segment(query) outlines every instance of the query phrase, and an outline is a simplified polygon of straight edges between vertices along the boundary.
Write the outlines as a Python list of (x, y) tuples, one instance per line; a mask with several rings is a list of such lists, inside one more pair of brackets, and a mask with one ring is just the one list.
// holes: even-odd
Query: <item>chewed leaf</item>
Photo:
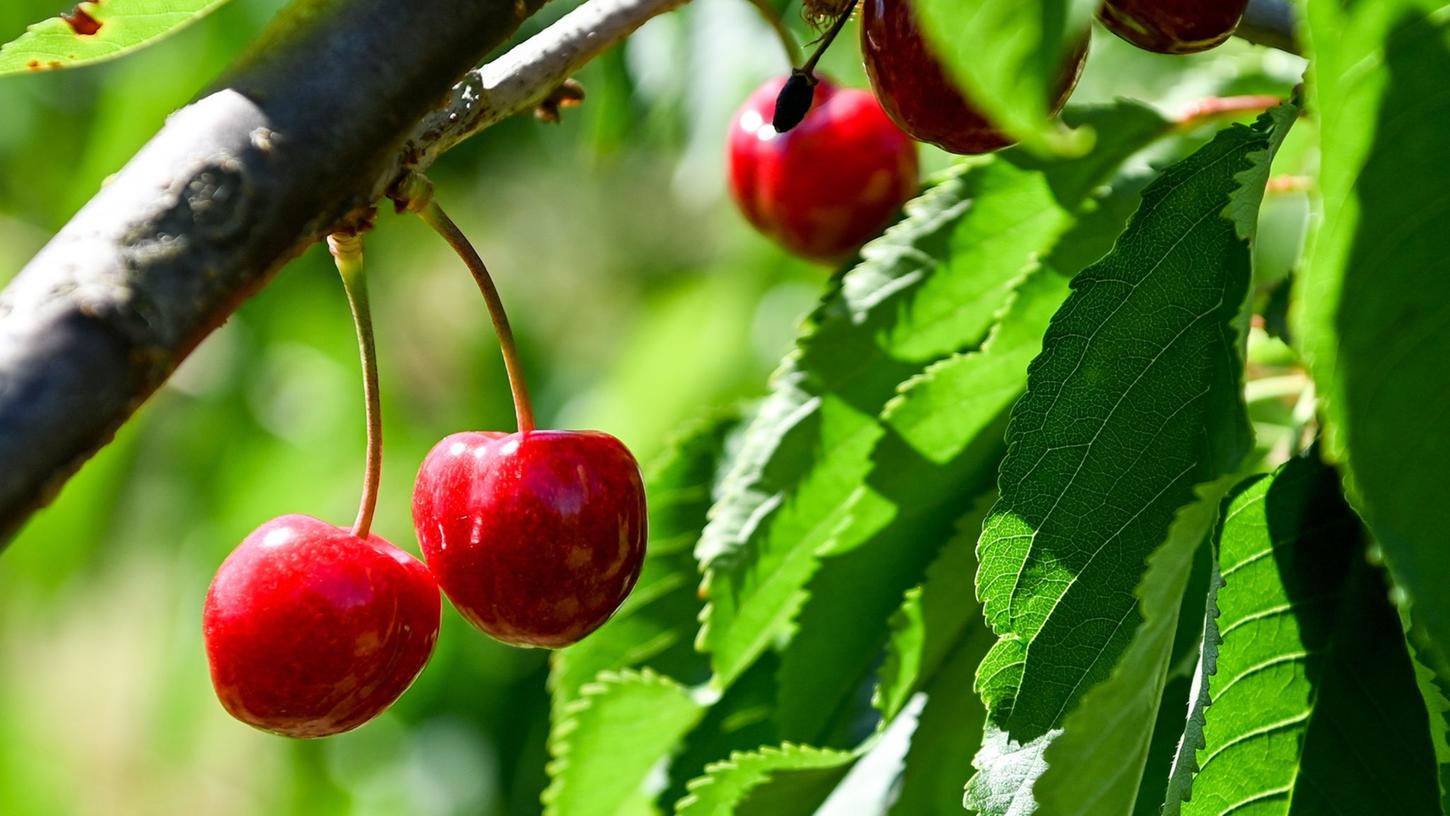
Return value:
[(223, 4), (227, 0), (97, 0), (79, 4), (70, 11), (34, 24), (21, 36), (0, 47), (0, 75), (55, 70), (96, 63), (126, 54), (171, 34), (199, 19)]

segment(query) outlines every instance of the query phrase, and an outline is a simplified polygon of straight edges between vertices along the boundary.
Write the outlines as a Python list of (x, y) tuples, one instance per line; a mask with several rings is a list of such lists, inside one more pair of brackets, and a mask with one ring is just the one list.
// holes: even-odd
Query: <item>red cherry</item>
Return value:
[[(861, 39), (865, 66), (873, 88), (889, 116), (913, 138), (936, 145), (950, 152), (967, 155), (985, 153), (1011, 145), (1013, 140), (999, 131), (964, 97), (925, 42), (907, 0), (864, 0)], [(1070, 59), (1061, 77), (1051, 108), (1053, 114), (1061, 109), (1074, 88), (1086, 57), (1086, 41)]]
[(204, 609), (204, 639), (217, 697), (234, 717), (260, 729), (296, 738), (322, 737), (350, 730), (372, 719), (394, 702), (419, 674), (431, 654), (438, 632), (441, 604), (436, 584), (424, 564), (375, 534), (364, 540), (348, 531), (308, 516), (287, 514), (257, 527), (224, 561), (210, 586)]
[(465, 618), (491, 637), (513, 645), (557, 648), (574, 643), (602, 625), (626, 598), (638, 578), (645, 552), (646, 532), (645, 494), (638, 465), (626, 447), (614, 437), (599, 432), (531, 431), (525, 433), (463, 432), (444, 438), (425, 458), (416, 482), (413, 501), (414, 521), (424, 556), (443, 590)]
[(915, 144), (890, 121), (871, 94), (857, 89), (840, 89), (823, 79), (815, 89), (814, 103), (802, 122), (786, 133), (777, 133), (772, 125), (778, 95), (789, 78), (781, 77), (764, 82), (743, 104), (732, 121), (728, 143), (730, 191), (743, 214), (758, 229), (801, 257), (827, 263), (840, 262), (881, 231), (918, 188), (918, 165)]
[(1099, 17), (1105, 27), (1123, 39), (1143, 49), (1166, 54), (1189, 54), (1208, 50), (1226, 41), (1235, 31), (1247, 7), (1247, 0), (1105, 0), (1099, 11)]

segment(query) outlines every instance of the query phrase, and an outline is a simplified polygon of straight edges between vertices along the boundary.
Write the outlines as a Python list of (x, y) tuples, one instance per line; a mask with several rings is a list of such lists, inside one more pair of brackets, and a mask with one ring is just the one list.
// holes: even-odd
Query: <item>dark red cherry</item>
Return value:
[(396, 700), (420, 673), (433, 649), (438, 632), (441, 603), (435, 581), (421, 562), (374, 534), (364, 540), (347, 531), (306, 515), (289, 515), (271, 520), (251, 533), (223, 562), (210, 587), (204, 609), (204, 640), (216, 694), (228, 712), (241, 721), (272, 733), (299, 738), (322, 737), (350, 730), (374, 718)]
[(621, 441), (604, 433), (538, 430), (525, 433), (463, 432), (444, 438), (424, 459), (415, 486), (412, 513), (424, 556), (443, 590), (464, 617), (488, 635), (513, 645), (557, 648), (574, 643), (602, 625), (627, 597), (639, 576), (646, 544), (646, 505), (638, 463)]
[(1247, 0), (1105, 0), (1099, 11), (1099, 17), (1105, 27), (1123, 39), (1143, 49), (1166, 54), (1189, 54), (1208, 50), (1224, 42), (1234, 33), (1247, 8)]
[[(908, 0), (863, 0), (861, 39), (865, 66), (875, 92), (890, 117), (913, 138), (936, 145), (950, 152), (967, 155), (985, 153), (1011, 145), (1013, 140), (999, 131), (964, 97), (922, 37)], [(1075, 86), (1086, 57), (1086, 39), (1082, 47), (1070, 57), (1061, 76), (1050, 108), (1054, 114), (1061, 109)]]
[(839, 88), (823, 78), (814, 90), (814, 102), (802, 121), (786, 133), (778, 133), (772, 125), (778, 97), (788, 78), (782, 77), (765, 82), (746, 101), (733, 118), (728, 139), (729, 188), (741, 211), (756, 228), (799, 256), (826, 263), (841, 262), (881, 231), (918, 187), (918, 166), (915, 144), (890, 121), (877, 101), (867, 91)]

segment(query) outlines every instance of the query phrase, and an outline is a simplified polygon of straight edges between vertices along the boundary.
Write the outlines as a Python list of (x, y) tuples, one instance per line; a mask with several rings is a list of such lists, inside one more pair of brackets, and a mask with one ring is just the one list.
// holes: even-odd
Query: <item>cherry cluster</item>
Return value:
[(481, 259), (420, 183), (407, 204), (457, 249), (481, 288), (503, 350), (518, 417), (518, 432), (462, 432), (443, 438), (425, 458), (416, 479), (412, 501), (413, 520), (426, 564), (370, 531), (381, 463), (381, 430), (377, 394), (377, 373), (358, 236), (334, 235), (330, 241), (358, 328), (368, 409), (368, 464), (361, 510), (351, 530), (305, 515), (285, 515), (259, 526), (223, 561), (210, 587), (203, 612), (204, 640), (216, 695), (232, 716), (259, 729), (296, 738), (322, 737), (350, 730), (379, 715), (407, 689), (430, 659), (440, 628), (440, 587), (465, 619), (488, 635), (511, 645), (557, 648), (577, 641), (604, 624), (630, 592), (640, 573), (645, 550), (647, 504), (637, 460), (620, 441), (604, 433), (535, 429), (512, 335), (497, 292)]
[[(631, 591), (643, 566), (647, 508), (638, 464), (622, 442), (604, 433), (536, 429), (511, 331), (496, 287), (477, 252), (432, 199), (431, 185), (415, 176), (393, 194), (401, 208), (417, 213), (458, 252), (479, 285), (500, 342), (515, 402), (518, 432), (468, 431), (444, 437), (424, 459), (414, 484), (412, 515), (424, 562), (371, 533), (382, 455), (377, 369), (359, 234), (336, 234), (329, 240), (354, 316), (363, 366), (368, 423), (368, 460), (359, 515), (350, 530), (304, 515), (284, 515), (259, 526), (223, 561), (210, 587), (204, 609), (204, 639), (216, 694), (232, 716), (266, 731), (299, 738), (328, 736), (360, 726), (390, 706), (424, 669), (438, 638), (442, 591), (471, 625), (512, 645), (557, 648), (576, 642), (604, 624)], [(818, 17), (834, 21), (813, 56), (791, 75), (766, 82), (739, 108), (729, 134), (729, 186), (743, 214), (759, 229), (802, 257), (829, 263), (842, 261), (883, 228), (918, 187), (917, 140), (960, 154), (987, 153), (1012, 144), (951, 81), (919, 29), (909, 0), (865, 0), (860, 34), (865, 66), (874, 92), (839, 87), (814, 75), (815, 64), (851, 16), (857, 0), (812, 0)], [(1106, 0), (1099, 17), (1115, 33), (1149, 50), (1183, 54), (1215, 46), (1234, 32), (1247, 0)], [(1054, 114), (1066, 103), (1086, 60), (1087, 39), (1068, 59), (1049, 101)]]
[[(812, 58), (788, 77), (769, 80), (750, 95), (734, 116), (728, 138), (729, 191), (751, 225), (801, 257), (833, 265), (848, 258), (886, 226), (919, 186), (916, 141), (931, 143), (953, 154), (984, 154), (1012, 144), (951, 80), (918, 26), (910, 0), (862, 0), (861, 45), (864, 64), (873, 92), (840, 88), (814, 74), (815, 64), (853, 12), (854, 0), (840, 10), (840, 3), (814, 0), (815, 17), (836, 17)], [(1104, 0), (1097, 15), (1106, 28), (1141, 49), (1183, 55), (1220, 45), (1236, 30), (1248, 0)], [(1049, 101), (1054, 114), (1062, 109), (1076, 84), (1087, 56), (1087, 36), (1067, 59)]]

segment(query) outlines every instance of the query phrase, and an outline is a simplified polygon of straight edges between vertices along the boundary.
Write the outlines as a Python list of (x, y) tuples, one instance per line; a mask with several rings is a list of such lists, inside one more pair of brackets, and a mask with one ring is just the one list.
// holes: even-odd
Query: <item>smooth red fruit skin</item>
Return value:
[(224, 561), (209, 588), (203, 616), (204, 639), (214, 687), (221, 703), (235, 718), (263, 730), (290, 737), (315, 738), (344, 732), (366, 723), (391, 705), (418, 676), (433, 651), (439, 628), (441, 602), (436, 583), (422, 562), (374, 534), (364, 541), (346, 530), (308, 516), (287, 514), (257, 527)]
[(729, 187), (734, 200), (750, 223), (800, 257), (825, 263), (841, 262), (878, 234), (919, 187), (916, 145), (892, 123), (868, 91), (840, 88), (823, 79), (817, 86), (812, 107), (800, 124), (784, 134), (772, 128), (776, 100), (788, 77), (778, 77), (761, 85), (736, 112), (730, 127), (728, 142)]
[[(999, 131), (965, 98), (930, 49), (918, 27), (908, 0), (863, 0), (861, 39), (865, 68), (878, 98), (890, 117), (913, 138), (936, 145), (952, 153), (970, 155), (991, 152), (1011, 145), (1014, 141)], [(1076, 84), (1086, 57), (1086, 43), (1069, 59), (1050, 109), (1055, 114), (1066, 102)]]
[(1247, 0), (1106, 0), (1099, 10), (1099, 17), (1105, 27), (1121, 38), (1142, 49), (1167, 54), (1188, 54), (1206, 51), (1226, 41), (1235, 31), (1247, 7)]
[(644, 488), (636, 460), (619, 440), (602, 432), (544, 431), (523, 433), (467, 432), (454, 434), (441, 440), (423, 461), (415, 486), (412, 514), (424, 557), (444, 592), (465, 618), (491, 637), (513, 645), (558, 648), (578, 641), (603, 624), (627, 597), (639, 575), (646, 548), (646, 508)]

